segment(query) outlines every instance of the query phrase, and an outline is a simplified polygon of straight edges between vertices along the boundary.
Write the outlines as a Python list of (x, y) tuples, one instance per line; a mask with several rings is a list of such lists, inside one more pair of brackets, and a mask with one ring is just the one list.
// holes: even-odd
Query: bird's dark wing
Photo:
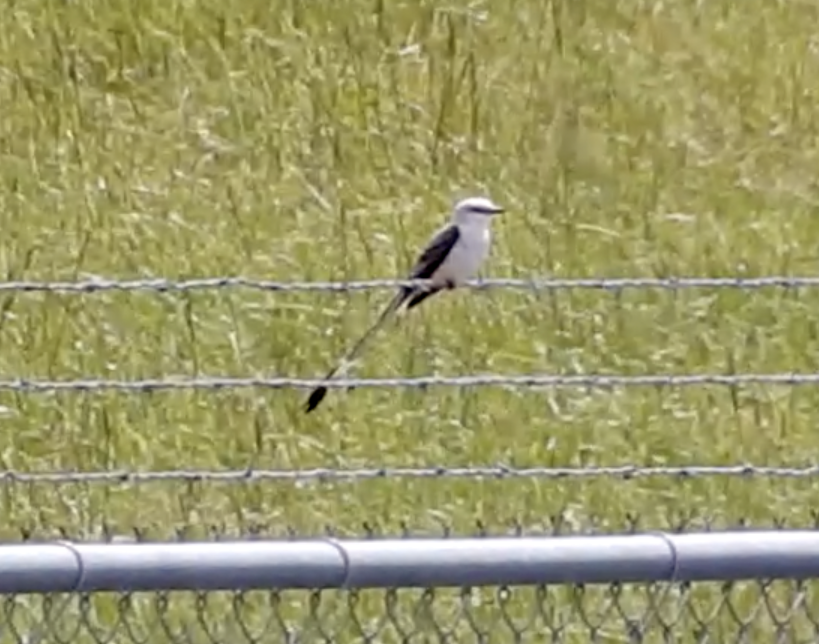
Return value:
[[(431, 240), (418, 259), (410, 274), (410, 279), (429, 279), (443, 263), (458, 240), (460, 235), (457, 225), (451, 224), (440, 230)], [(402, 302), (406, 301), (407, 310), (413, 308), (426, 299), (439, 291), (441, 287), (404, 287), (401, 291)]]
[(442, 264), (458, 240), (460, 235), (458, 227), (453, 224), (447, 226), (441, 230), (435, 235), (421, 254), (411, 272), (411, 279), (429, 279)]

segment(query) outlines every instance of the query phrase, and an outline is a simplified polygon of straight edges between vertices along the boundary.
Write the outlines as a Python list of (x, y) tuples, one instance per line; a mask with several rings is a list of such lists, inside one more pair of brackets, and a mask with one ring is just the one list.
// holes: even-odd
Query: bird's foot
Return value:
[(446, 280), (445, 284), (445, 288), (449, 290), (454, 290), (457, 286), (456, 282), (453, 280)]

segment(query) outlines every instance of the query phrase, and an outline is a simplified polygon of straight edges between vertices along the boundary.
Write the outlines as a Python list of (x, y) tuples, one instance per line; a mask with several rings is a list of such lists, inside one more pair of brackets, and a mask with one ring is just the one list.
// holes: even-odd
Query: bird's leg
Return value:
[(445, 281), (445, 286), (448, 290), (452, 290), (456, 288), (456, 284), (454, 280), (450, 279)]

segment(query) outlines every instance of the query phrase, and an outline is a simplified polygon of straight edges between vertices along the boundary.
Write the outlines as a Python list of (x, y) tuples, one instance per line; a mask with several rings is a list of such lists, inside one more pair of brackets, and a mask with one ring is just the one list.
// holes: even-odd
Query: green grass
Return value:
[[(818, 9), (812, 2), (651, 0), (518, 1), (506, 3), (224, 1), (69, 2), (4, 1), (0, 26), (0, 266), (2, 279), (171, 278), (236, 275), (278, 280), (342, 280), (400, 276), (458, 195), (486, 192), (509, 210), (498, 224), (487, 276), (525, 277), (813, 274), (819, 233), (819, 70)], [(0, 468), (27, 471), (493, 465), (542, 466), (737, 464), (802, 466), (815, 460), (819, 399), (815, 388), (725, 388), (586, 390), (460, 389), (333, 391), (317, 414), (302, 415), (303, 390), (0, 396)], [(546, 529), (561, 514), (567, 530), (622, 530), (637, 516), (642, 530), (709, 523), (810, 526), (819, 495), (814, 480), (657, 480), (388, 480), (310, 484), (5, 485), (2, 496), (2, 537), (119, 534), (138, 528), (152, 538), (246, 532), (362, 534), (365, 523), (379, 532), (474, 533), (479, 522), (491, 531)], [(477, 373), (697, 373), (818, 371), (817, 293), (719, 290), (537, 293), (507, 290), (450, 293), (379, 337), (356, 373), (369, 377)], [(0, 374), (5, 378), (137, 378), (210, 375), (319, 376), (370, 321), (388, 293), (280, 294), (227, 290), (184, 294), (7, 295), (0, 303)], [(554, 589), (548, 610), (570, 614), (566, 642), (595, 637), (572, 610), (571, 589)], [(383, 595), (360, 601), (356, 614), (374, 618), (385, 611)], [(685, 601), (706, 611), (721, 604), (703, 588)], [(174, 619), (192, 622), (196, 606), (170, 602)], [(309, 611), (301, 595), (280, 604), (304, 617)], [(763, 641), (773, 628), (764, 608), (755, 618)], [(760, 596), (758, 591), (735, 601), (747, 614)], [(722, 606), (726, 637), (738, 629)], [(497, 641), (515, 641), (511, 631), (497, 626)], [(358, 641), (350, 625), (335, 640)], [(583, 606), (604, 606), (591, 590)], [(463, 620), (454, 637), (471, 642)], [(676, 634), (694, 639), (692, 624)], [(320, 639), (306, 626), (305, 642)]]

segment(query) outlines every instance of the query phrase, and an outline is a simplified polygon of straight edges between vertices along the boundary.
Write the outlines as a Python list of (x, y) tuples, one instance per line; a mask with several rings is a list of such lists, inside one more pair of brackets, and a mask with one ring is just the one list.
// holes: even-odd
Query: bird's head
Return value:
[(482, 220), (486, 221), (493, 216), (503, 213), (504, 209), (489, 199), (484, 197), (470, 197), (461, 200), (455, 205), (453, 214), (456, 222), (461, 223), (468, 223)]

